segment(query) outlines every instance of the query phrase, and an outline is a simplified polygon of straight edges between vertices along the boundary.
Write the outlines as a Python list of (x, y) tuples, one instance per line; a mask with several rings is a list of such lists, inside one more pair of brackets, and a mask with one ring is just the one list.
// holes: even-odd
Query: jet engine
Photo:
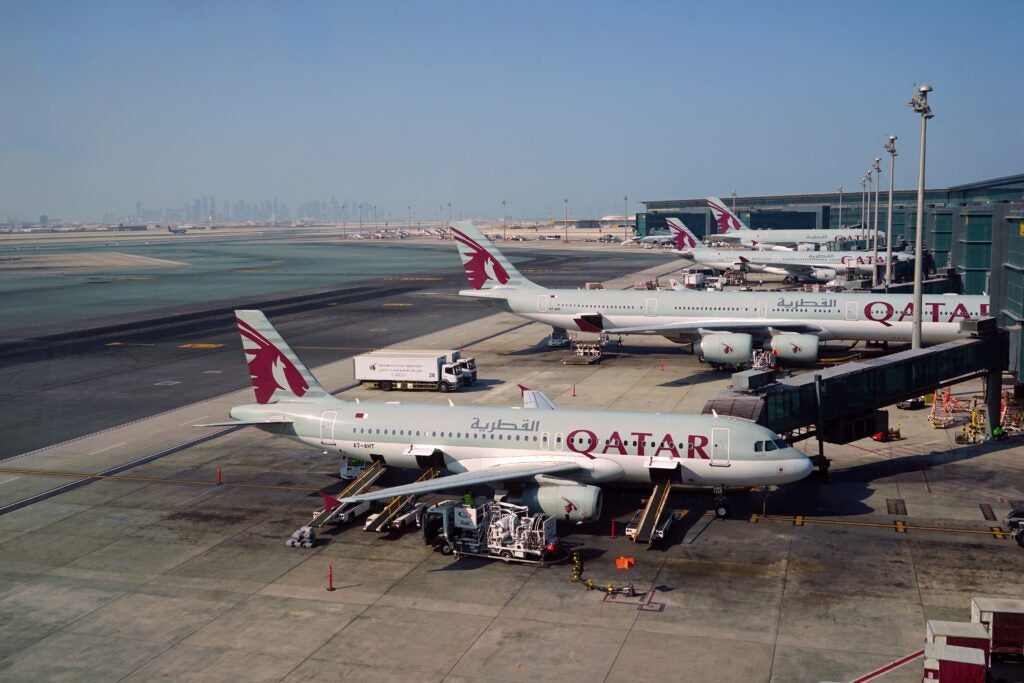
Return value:
[(810, 363), (817, 359), (819, 340), (815, 335), (805, 334), (785, 333), (774, 335), (771, 339), (770, 345), (773, 353), (780, 359), (784, 361)]
[(744, 364), (749, 362), (752, 354), (753, 341), (751, 335), (742, 333), (703, 333), (700, 341), (694, 344), (695, 352), (702, 356), (711, 365)]
[(818, 282), (828, 282), (835, 279), (837, 273), (834, 269), (820, 268), (815, 268), (812, 272), (811, 277)]
[(600, 516), (602, 505), (602, 490), (596, 486), (581, 484), (544, 485), (527, 487), (510, 501), (529, 507), (531, 513), (542, 513), (560, 520), (581, 522), (595, 520)]

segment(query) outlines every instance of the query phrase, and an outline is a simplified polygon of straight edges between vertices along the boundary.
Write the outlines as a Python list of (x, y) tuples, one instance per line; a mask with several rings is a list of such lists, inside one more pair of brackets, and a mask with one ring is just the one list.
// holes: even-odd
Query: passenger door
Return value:
[(647, 298), (645, 304), (645, 315), (649, 317), (657, 316), (657, 310), (658, 298)]
[(334, 432), (334, 427), (337, 415), (337, 411), (323, 411), (320, 423), (320, 430), (321, 444), (326, 445), (335, 445)]
[(729, 455), (730, 447), (730, 437), (728, 428), (712, 428), (712, 449), (710, 463), (713, 466), (730, 466), (730, 459)]

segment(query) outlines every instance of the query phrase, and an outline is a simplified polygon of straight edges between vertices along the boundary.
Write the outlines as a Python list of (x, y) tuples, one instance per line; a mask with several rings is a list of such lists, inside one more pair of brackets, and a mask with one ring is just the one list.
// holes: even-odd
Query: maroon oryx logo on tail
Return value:
[(239, 319), (237, 321), (257, 402), (261, 404), (268, 403), (275, 392), (279, 389), (289, 391), (297, 397), (303, 396), (309, 388), (307, 383), (297, 368), (274, 344), (248, 324)]
[(677, 250), (695, 249), (698, 245), (696, 237), (678, 218), (669, 218), (666, 222), (670, 228), (675, 232), (675, 245)]
[(733, 230), (738, 230), (742, 229), (742, 225), (737, 217), (736, 217), (724, 206), (708, 199), (707, 203), (713, 214), (720, 234)]
[(463, 261), (465, 271), (472, 287), (476, 289), (482, 289), (488, 281), (492, 280), (499, 284), (505, 284), (509, 282), (510, 276), (501, 264), (480, 244), (458, 229), (452, 227), (451, 230), (455, 240), (469, 251), (459, 250)]

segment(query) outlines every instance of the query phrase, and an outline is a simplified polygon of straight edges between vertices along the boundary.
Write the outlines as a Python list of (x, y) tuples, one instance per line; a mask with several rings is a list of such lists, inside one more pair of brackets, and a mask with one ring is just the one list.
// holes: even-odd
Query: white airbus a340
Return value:
[(710, 241), (715, 241), (739, 244), (749, 248), (774, 249), (785, 249), (807, 245), (821, 245), (829, 242), (864, 239), (865, 235), (860, 229), (845, 228), (841, 229), (775, 229), (757, 230), (751, 229), (717, 197), (707, 197), (706, 202), (712, 213), (719, 232), (706, 238)]
[[(587, 332), (622, 334), (658, 334), (676, 342), (694, 342), (694, 349), (711, 364), (731, 367), (749, 362), (756, 343), (767, 345), (784, 361), (811, 362), (817, 359), (819, 341), (846, 340), (911, 341), (913, 305), (910, 294), (842, 293), (816, 293), (773, 291), (734, 292), (547, 289), (528, 280), (469, 222), (459, 222), (451, 228), (472, 289), (459, 291), (460, 295), (486, 302), (501, 310), (556, 327)], [(959, 321), (989, 315), (989, 299), (985, 295), (927, 295), (923, 299), (922, 341), (927, 344), (946, 342), (959, 337)]]
[[(719, 250), (706, 247), (698, 239), (678, 218), (666, 218), (667, 225), (676, 233), (676, 254), (701, 265), (720, 271), (731, 269), (780, 275), (794, 281), (829, 282), (839, 274), (850, 271), (861, 274), (871, 274), (873, 265), (882, 266), (885, 262), (884, 254), (875, 261), (872, 254), (864, 252), (819, 250), (807, 251), (748, 250), (734, 249)], [(912, 260), (913, 256), (905, 254), (893, 254), (893, 262)]]
[(558, 409), (543, 393), (523, 388), (523, 408), (354, 402), (339, 400), (323, 389), (260, 311), (240, 310), (235, 315), (257, 403), (232, 407), (229, 421), (196, 426), (252, 426), (341, 456), (403, 468), (439, 468), (445, 476), (339, 499), (340, 504), (486, 485), (505, 492), (505, 498), (562, 520), (583, 521), (600, 517), (603, 484), (618, 482), (645, 483), (671, 481), (689, 488), (722, 491), (798, 481), (813, 471), (811, 461), (767, 428), (746, 421), (716, 416), (663, 414)]

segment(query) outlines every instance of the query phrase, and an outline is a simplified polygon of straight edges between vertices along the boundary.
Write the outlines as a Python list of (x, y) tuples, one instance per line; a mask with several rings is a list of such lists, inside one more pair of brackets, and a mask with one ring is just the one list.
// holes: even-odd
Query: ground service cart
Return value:
[(530, 515), (528, 507), (497, 501), (462, 501), (448, 500), (432, 505), (423, 512), (422, 531), (425, 543), (445, 555), (462, 555), (499, 558), (506, 562), (518, 562), (544, 565), (559, 550), (555, 519), (539, 513)]

